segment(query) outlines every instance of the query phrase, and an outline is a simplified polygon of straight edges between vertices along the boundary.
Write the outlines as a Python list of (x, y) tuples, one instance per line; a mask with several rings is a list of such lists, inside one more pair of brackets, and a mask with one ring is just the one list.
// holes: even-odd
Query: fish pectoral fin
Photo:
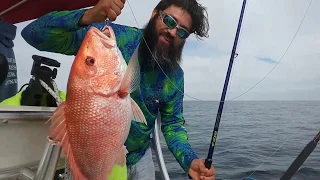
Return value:
[(47, 124), (49, 121), (54, 122), (52, 121), (58, 118), (56, 117), (58, 117), (62, 114), (64, 113), (65, 102), (62, 102), (55, 110), (53, 113), (53, 115), (51, 116), (52, 117), (47, 120), (45, 124)]
[(64, 110), (66, 106), (65, 102), (62, 102), (58, 107), (53, 113), (51, 117), (46, 123), (47, 123), (50, 121), (52, 122), (49, 128), (49, 139), (54, 142), (56, 142), (59, 144), (61, 143), (66, 135), (67, 131), (66, 130), (66, 125), (65, 120), (66, 120), (64, 112)]
[(62, 147), (63, 149), (64, 154), (66, 155), (67, 161), (69, 163), (72, 174), (74, 179), (86, 179), (84, 175), (83, 175), (78, 167), (74, 158), (72, 149), (69, 142), (69, 138), (66, 127), (66, 122), (65, 124), (66, 119), (64, 111), (66, 104), (65, 102), (62, 102), (54, 112), (52, 116), (48, 121), (52, 120), (52, 123), (49, 128), (49, 136), (48, 138), (50, 142), (56, 143)]
[(115, 162), (115, 165), (121, 165), (123, 168), (126, 163), (126, 155), (128, 152), (126, 148), (126, 146), (123, 146), (120, 150), (117, 156), (117, 158)]
[(140, 68), (138, 58), (138, 48), (137, 48), (130, 59), (124, 76), (121, 83), (119, 92), (126, 92), (130, 94), (138, 88), (140, 84)]
[(147, 125), (147, 122), (143, 113), (140, 108), (134, 100), (130, 97), (131, 104), (133, 116), (133, 120), (137, 122), (143, 123)]

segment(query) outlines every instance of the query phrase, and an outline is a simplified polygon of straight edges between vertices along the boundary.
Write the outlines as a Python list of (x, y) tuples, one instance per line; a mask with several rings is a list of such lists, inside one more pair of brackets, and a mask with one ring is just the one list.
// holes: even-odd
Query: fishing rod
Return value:
[(219, 127), (221, 116), (223, 109), (225, 98), (230, 77), (232, 67), (236, 52), (237, 45), (239, 37), (241, 27), (244, 13), (246, 4), (246, 0), (243, 0), (242, 7), (238, 24), (235, 38), (229, 63), (229, 64), (225, 80), (223, 89), (219, 106), (216, 118), (214, 129), (212, 135), (211, 143), (209, 149), (208, 155), (205, 161), (205, 167), (209, 169), (210, 169), (212, 162), (212, 158), (215, 145), (217, 137)]
[(292, 178), (293, 176), (298, 170), (305, 161), (313, 151), (317, 145), (320, 139), (320, 130), (319, 133), (315, 136), (313, 140), (310, 141), (298, 156), (293, 162), (287, 170), (280, 179), (281, 180), (288, 180)]

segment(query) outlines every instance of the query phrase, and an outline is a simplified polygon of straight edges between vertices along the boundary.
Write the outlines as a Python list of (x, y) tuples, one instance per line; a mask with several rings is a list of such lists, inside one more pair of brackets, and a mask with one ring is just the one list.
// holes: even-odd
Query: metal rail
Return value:
[[(59, 165), (59, 160), (62, 148), (52, 143), (48, 140), (45, 147), (41, 160), (37, 162), (33, 162), (32, 164), (26, 164), (14, 167), (9, 167), (5, 169), (0, 169), (0, 180), (9, 179), (32, 180), (40, 180), (47, 179), (45, 180), (53, 179), (56, 171), (57, 167), (62, 167)], [(2, 128), (6, 128), (5, 126), (12, 123), (21, 122), (26, 122), (32, 124), (31, 122), (37, 121), (41, 121), (45, 122), (50, 118), (53, 112), (57, 108), (45, 107), (41, 107), (19, 106), (0, 106), (0, 120), (2, 123)], [(7, 151), (11, 151), (8, 148)], [(5, 163), (4, 161), (0, 163)]]
[(16, 4), (12, 6), (7, 9), (3, 10), (5, 11), (0, 12), (0, 16), (1, 16), (15, 8), (28, 1), (29, 0), (23, 0), (21, 1)]
[(0, 121), (3, 123), (8, 123), (9, 121), (13, 122), (18, 121), (22, 122), (29, 121), (45, 121), (49, 119), (56, 108), (54, 107), (50, 107), (30, 106), (4, 106), (0, 105)]
[(36, 174), (33, 180), (52, 180), (54, 177), (56, 169), (61, 152), (61, 147), (52, 143), (49, 141), (46, 145), (46, 147), (44, 151), (44, 153), (40, 162), (40, 164)]
[(163, 180), (170, 180), (170, 179), (165, 163), (163, 156), (163, 155), (160, 142), (160, 137), (159, 132), (161, 125), (161, 118), (159, 114), (158, 116), (155, 123), (154, 131), (152, 134), (151, 142), (152, 144), (152, 149), (154, 150), (157, 160), (159, 166), (160, 172), (161, 175)]

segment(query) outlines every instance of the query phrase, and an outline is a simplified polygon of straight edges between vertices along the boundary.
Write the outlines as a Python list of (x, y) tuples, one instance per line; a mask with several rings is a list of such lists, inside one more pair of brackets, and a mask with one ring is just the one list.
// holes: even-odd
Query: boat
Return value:
[[(0, 140), (1, 144), (0, 149), (0, 180), (9, 180), (13, 179), (28, 180), (48, 180), (58, 176), (62, 179), (67, 179), (68, 174), (64, 174), (65, 167), (66, 163), (64, 154), (62, 153), (61, 148), (56, 145), (49, 142), (47, 138), (49, 125), (45, 123), (51, 116), (56, 107), (16, 106), (0, 106), (0, 119), (1, 123), (0, 128)], [(156, 154), (158, 163), (163, 180), (170, 180), (163, 156), (160, 143), (159, 126), (160, 128), (160, 116), (156, 122), (155, 130), (152, 134), (152, 148)]]
[[(55, 108), (47, 107), (19, 106), (0, 106), (0, 122), (1, 120), (0, 130), (1, 134), (0, 139), (1, 144), (0, 149), (1, 156), (0, 157), (0, 180), (10, 178), (12, 179), (29, 177), (30, 178), (35, 175), (46, 149), (49, 124), (45, 124), (51, 115)], [(63, 153), (57, 164), (57, 169), (64, 168), (65, 162)]]
[[(70, 179), (70, 175), (64, 154), (61, 152), (61, 148), (56, 145), (49, 142), (47, 138), (49, 125), (45, 123), (51, 116), (56, 107), (50, 107), (32, 106), (28, 101), (27, 105), (17, 106), (6, 106), (0, 105), (0, 141), (1, 145), (0, 150), (0, 180), (15, 179), (41, 180), (46, 179)], [(56, 10), (69, 10), (89, 7), (95, 4), (97, 0), (92, 1), (86, 0), (77, 1), (77, 3), (66, 4), (64, 0), (52, 1), (55, 5), (47, 6), (36, 12), (34, 8), (43, 3), (47, 5), (48, 1), (32, 1), (24, 0), (20, 2), (15, 1), (6, 1), (0, 5), (0, 18), (12, 24), (21, 22), (37, 18), (46, 13)], [(158, 118), (152, 137), (152, 149), (155, 151), (161, 175), (164, 180), (170, 180), (166, 167), (160, 144), (160, 121)], [(33, 75), (30, 82), (34, 80), (36, 69), (41, 68), (40, 64), (56, 67), (60, 67), (60, 63), (55, 60), (45, 57), (34, 55), (33, 57), (34, 63), (31, 72)], [(26, 16), (19, 16), (22, 11)], [(48, 72), (48, 74), (56, 74), (56, 70), (55, 72)], [(47, 77), (51, 79), (55, 77)], [(63, 6), (59, 5), (61, 2)], [(7, 74), (2, 72), (1, 74)]]
[[(18, 179), (25, 180), (51, 180), (55, 178), (62, 179), (71, 179), (73, 175), (69, 173), (65, 158), (60, 147), (49, 142), (47, 138), (49, 125), (45, 123), (51, 116), (55, 108), (49, 107), (21, 106), (0, 106), (0, 119), (1, 123), (0, 128), (0, 154), (0, 180)], [(243, 3), (233, 48), (224, 86), (221, 97), (219, 109), (217, 114), (215, 126), (213, 130), (212, 137), (206, 162), (206, 168), (210, 166), (212, 162), (212, 157), (218, 132), (219, 125), (224, 103), (233, 61), (237, 55), (236, 48), (241, 26), (246, 0), (243, 0)], [(14, 1), (6, 1), (7, 5), (11, 3), (12, 6), (4, 10), (0, 8), (0, 17), (6, 14), (8, 19), (13, 23), (21, 22), (38, 17), (53, 10), (51, 6), (45, 11), (36, 14), (32, 14), (32, 9), (25, 8), (24, 10), (28, 16), (20, 16), (18, 22), (11, 18), (19, 16), (11, 14), (13, 9), (17, 11), (23, 10), (20, 4), (25, 4), (32, 3), (32, 1), (24, 0), (13, 5)], [(152, 136), (152, 148), (156, 155), (158, 164), (160, 169), (160, 173), (163, 180), (170, 180), (163, 156), (160, 141), (160, 117), (158, 116)], [(290, 179), (307, 158), (313, 151), (320, 139), (320, 131), (300, 154), (281, 178), (281, 180)], [(91, 4), (87, 4), (82, 7), (73, 7), (68, 9), (77, 9), (87, 7), (93, 3), (92, 1)], [(67, 9), (64, 6), (59, 8)], [(81, 0), (84, 2), (89, 3), (85, 0)]]

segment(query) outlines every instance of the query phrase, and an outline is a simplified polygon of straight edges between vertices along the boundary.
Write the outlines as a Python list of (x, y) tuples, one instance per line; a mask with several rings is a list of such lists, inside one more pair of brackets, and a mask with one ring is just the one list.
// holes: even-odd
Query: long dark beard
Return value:
[[(144, 28), (144, 32), (143, 35), (147, 43), (148, 47), (147, 48), (146, 44), (142, 38), (141, 44), (139, 48), (139, 52), (145, 55), (147, 55), (148, 60), (149, 59), (152, 66), (160, 64), (161, 68), (168, 70), (172, 70), (174, 69), (180, 64), (181, 60), (181, 56), (184, 44), (184, 42), (180, 47), (176, 48), (175, 48), (173, 42), (172, 44), (171, 42), (169, 46), (162, 45), (159, 41), (158, 43), (159, 36), (160, 34), (168, 37), (168, 39), (172, 38), (169, 33), (167, 33), (163, 32), (158, 34), (155, 28), (156, 20), (157, 22), (158, 15), (155, 15)], [(149, 47), (153, 54), (153, 57), (151, 54), (148, 48)], [(155, 57), (157, 62), (155, 62), (154, 56)]]

